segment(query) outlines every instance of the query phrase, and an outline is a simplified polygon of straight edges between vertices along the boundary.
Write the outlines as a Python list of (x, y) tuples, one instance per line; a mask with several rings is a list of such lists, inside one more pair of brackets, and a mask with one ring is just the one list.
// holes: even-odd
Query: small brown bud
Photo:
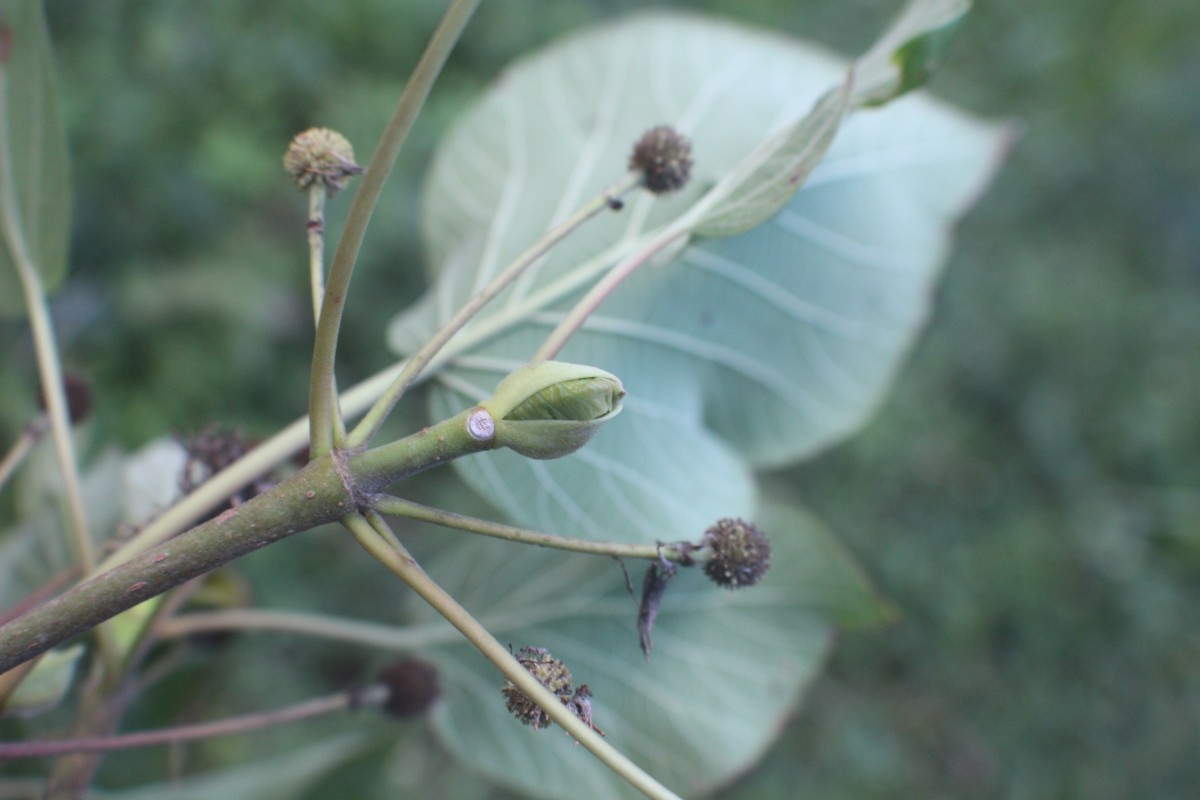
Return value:
[(440, 693), (437, 671), (432, 664), (416, 658), (406, 658), (388, 665), (378, 674), (378, 680), (390, 690), (383, 707), (386, 711), (399, 718), (409, 718), (423, 714), (433, 705)]
[(691, 156), (691, 144), (689, 140), (669, 126), (658, 126), (646, 132), (635, 145), (629, 164), (629, 170), (641, 172), (643, 176), (643, 185), (648, 191), (657, 194), (678, 190), (687, 183), (693, 163)]
[(284, 168), (300, 190), (306, 190), (315, 183), (323, 184), (331, 196), (344, 187), (349, 178), (362, 172), (363, 168), (354, 162), (354, 153), (351, 144), (338, 132), (325, 128), (312, 128), (297, 135), (290, 144), (283, 158)]
[[(73, 424), (78, 424), (86, 419), (90, 414), (92, 407), (92, 394), (89, 381), (80, 375), (68, 373), (64, 375), (63, 384), (64, 393), (66, 400), (69, 420)], [(42, 411), (46, 411), (46, 401), (44, 392), (39, 391), (38, 400), (39, 407)]]

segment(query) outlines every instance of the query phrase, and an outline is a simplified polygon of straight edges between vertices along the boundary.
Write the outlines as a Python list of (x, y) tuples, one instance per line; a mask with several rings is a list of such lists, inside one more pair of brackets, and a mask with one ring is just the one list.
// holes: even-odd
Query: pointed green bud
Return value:
[(625, 393), (620, 380), (610, 373), (593, 367), (550, 361), (529, 364), (515, 371), (502, 381), (491, 398), (480, 405), (494, 419), (496, 446), (507, 447), (530, 458), (549, 459), (564, 456), (582, 447), (601, 426), (620, 411), (620, 401)]

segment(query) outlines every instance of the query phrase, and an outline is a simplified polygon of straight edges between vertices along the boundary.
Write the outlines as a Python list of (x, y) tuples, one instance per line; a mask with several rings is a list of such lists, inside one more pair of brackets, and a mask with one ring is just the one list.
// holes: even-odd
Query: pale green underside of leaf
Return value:
[(217, 798), (268, 800), (289, 800), (301, 796), (328, 773), (355, 756), (368, 744), (362, 736), (346, 735), (276, 756), (256, 759), (246, 764), (179, 779), (167, 785), (155, 785), (120, 791), (89, 789), (87, 797), (96, 800), (210, 800)]
[[(609, 560), (463, 537), (425, 561), (426, 569), (504, 643), (546, 647), (572, 670), (576, 685), (587, 684), (594, 694), (595, 721), (613, 745), (686, 798), (714, 787), (750, 765), (762, 753), (792, 709), (829, 647), (832, 618), (878, 621), (882, 613), (862, 578), (817, 522), (793, 510), (772, 505), (759, 516), (774, 535), (774, 565), (760, 585), (736, 593), (715, 587), (697, 569), (681, 571), (666, 593), (654, 632), (651, 661), (644, 661), (635, 628), (637, 602), (627, 593), (619, 566)], [(441, 668), (443, 696), (434, 712), (433, 721), (448, 747), (483, 775), (537, 797), (607, 799), (641, 796), (556, 727), (535, 732), (506, 712), (501, 691), (505, 683), (497, 670), (463, 642), (422, 651)], [(416, 623), (434, 624), (437, 614), (413, 597), (410, 608)], [(639, 586), (646, 563), (629, 562), (633, 580)]]
[[(750, 468), (794, 462), (846, 436), (873, 412), (927, 314), (936, 273), (948, 250), (950, 225), (983, 187), (998, 161), (1004, 130), (961, 114), (917, 93), (881, 109), (857, 112), (844, 123), (826, 157), (782, 211), (747, 234), (725, 239), (696, 239), (669, 264), (645, 267), (608, 300), (559, 357), (617, 373), (629, 392), (624, 412), (579, 454), (556, 462), (534, 463), (501, 453), (458, 462), (471, 484), (525, 524), (587, 536), (610, 535), (616, 527), (641, 540), (695, 535), (697, 523), (750, 512), (754, 497)], [(632, 141), (657, 122), (673, 123), (694, 139), (697, 162), (692, 183), (677, 195), (635, 197), (621, 213), (602, 216), (573, 236), (499, 298), (450, 346), (432, 402), (439, 417), (486, 397), (503, 376), (526, 360), (579, 294), (585, 279), (608, 266), (634, 242), (685, 214), (700, 196), (771, 135), (807, 112), (814, 101), (845, 74), (843, 64), (809, 45), (697, 16), (651, 13), (571, 39), (515, 64), (449, 134), (438, 153), (424, 200), (423, 228), (436, 283), (423, 302), (394, 321), (389, 340), (399, 352), (411, 352), (476, 289), (553, 224), (622, 173)]]
[[(853, 113), (790, 201), (757, 167), (727, 197), (755, 199), (760, 193), (787, 205), (749, 232), (726, 238), (694, 238), (626, 281), (558, 357), (617, 373), (629, 393), (621, 414), (571, 457), (541, 463), (500, 451), (455, 462), (464, 479), (521, 525), (567, 535), (646, 542), (694, 539), (720, 516), (744, 516), (762, 523), (778, 549), (767, 584), (740, 594), (717, 593), (692, 572), (674, 584), (655, 631), (654, 661), (643, 667), (633, 625), (636, 608), (612, 564), (495, 544), (464, 544), (427, 567), (504, 641), (551, 648), (596, 692), (597, 722), (616, 746), (685, 796), (724, 782), (758, 756), (821, 660), (832, 623), (877, 622), (886, 611), (835, 547), (815, 545), (813, 522), (761, 507), (753, 470), (803, 458), (847, 435), (873, 412), (924, 320), (952, 224), (984, 186), (998, 162), (1004, 132), (915, 93), (885, 108)], [(390, 344), (410, 354), (469, 297), (541, 234), (624, 173), (631, 144), (648, 127), (670, 123), (692, 137), (697, 162), (691, 183), (676, 195), (633, 197), (624, 210), (592, 220), (496, 299), (442, 354), (430, 410), (439, 419), (486, 398), (505, 375), (523, 364), (595, 277), (654, 234), (696, 213), (698, 201), (775, 136), (780, 141), (845, 74), (845, 65), (809, 45), (693, 15), (656, 13), (569, 38), (512, 66), (442, 142), (424, 198), (422, 223), (434, 286), (422, 302), (392, 323)], [(496, 671), (464, 645), (437, 652), (449, 688), (435, 719), (449, 747), (492, 778), (545, 797), (628, 797), (631, 790), (557, 730), (535, 734), (504, 714)]]
[[(35, 0), (9, 0), (0, 9), (0, 21), (11, 30), (10, 56), (5, 69), (7, 119), (0, 121), (7, 126), (12, 168), (21, 226), (35, 267), (39, 272), (45, 289), (50, 292), (61, 282), (66, 269), (70, 204), (66, 139), (60, 116), (54, 78), (50, 43), (40, 3)], [(0, 315), (24, 314), (23, 296), (8, 247), (0, 237)]]

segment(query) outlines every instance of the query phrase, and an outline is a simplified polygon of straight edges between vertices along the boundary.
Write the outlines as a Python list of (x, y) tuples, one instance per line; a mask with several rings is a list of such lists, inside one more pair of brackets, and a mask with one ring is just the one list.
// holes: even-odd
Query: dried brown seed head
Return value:
[(629, 170), (641, 172), (643, 176), (643, 186), (652, 193), (659, 194), (678, 190), (687, 183), (693, 163), (691, 155), (691, 144), (688, 139), (669, 126), (658, 126), (647, 131), (635, 145), (629, 164)]
[(711, 555), (704, 565), (704, 569), (709, 578), (719, 585), (733, 589), (753, 585), (761, 579), (769, 567), (771, 550), (769, 541), (757, 526), (744, 520), (726, 518), (719, 521), (705, 532), (704, 541), (711, 551)]

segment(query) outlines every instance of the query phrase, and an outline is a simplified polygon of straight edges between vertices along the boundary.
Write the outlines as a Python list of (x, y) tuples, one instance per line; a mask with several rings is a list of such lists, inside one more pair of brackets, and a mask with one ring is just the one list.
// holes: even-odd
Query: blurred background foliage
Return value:
[[(1200, 266), (1200, 5), (1164, 0), (1082, 0), (1060, 3), (979, 3), (932, 90), (983, 116), (1018, 118), (1026, 129), (999, 181), (963, 225), (929, 330), (878, 418), (850, 442), (772, 479), (801, 497), (839, 534), (902, 615), (888, 630), (847, 634), (797, 718), (759, 768), (727, 789), (726, 800), (790, 798), (1192, 798), (1200, 787)], [(51, 0), (48, 9), (72, 150), (76, 192), (71, 277), (53, 301), (66, 363), (93, 379), (99, 398), (89, 440), (134, 447), (167, 431), (195, 432), (212, 420), (266, 435), (304, 410), (310, 334), (303, 228), (304, 200), (285, 180), (279, 162), (290, 135), (310, 125), (331, 125), (349, 136), (364, 164), (442, 3), (389, 0), (230, 2)], [(438, 88), (380, 208), (353, 289), (340, 355), (346, 385), (387, 364), (383, 325), (423, 289), (414, 213), (423, 173), (439, 133), (477, 90), (513, 57), (564, 32), (652, 2), (485, 2)], [(160, 724), (201, 704), (208, 715), (329, 690), (332, 680), (362, 676), (347, 655), (274, 643), (275, 665), (247, 671), (242, 642), (160, 684), (131, 717), (130, 727)], [(324, 609), (380, 616), (364, 558), (315, 538), (244, 562), (261, 602), (305, 607), (318, 580)], [(854, 52), (868, 44), (900, 3), (854, 0), (714, 0), (669, 4), (709, 10)], [(28, 339), (19, 323), (1, 322), (6, 358), (0, 371), (0, 434), (9, 442), (33, 407), (34, 372)], [(109, 760), (101, 777), (110, 785), (143, 782), (168, 760), (127, 755)], [(213, 761), (246, 755), (244, 743), (202, 747)], [(300, 735), (280, 732), (261, 737), (274, 753)], [(393, 724), (357, 720), (328, 728), (380, 730)], [(338, 781), (362, 781), (363, 764), (339, 771)], [(331, 233), (350, 202), (342, 196), (332, 206)], [(412, 726), (410, 752), (429, 748)], [(400, 591), (381, 577), (378, 592)]]

